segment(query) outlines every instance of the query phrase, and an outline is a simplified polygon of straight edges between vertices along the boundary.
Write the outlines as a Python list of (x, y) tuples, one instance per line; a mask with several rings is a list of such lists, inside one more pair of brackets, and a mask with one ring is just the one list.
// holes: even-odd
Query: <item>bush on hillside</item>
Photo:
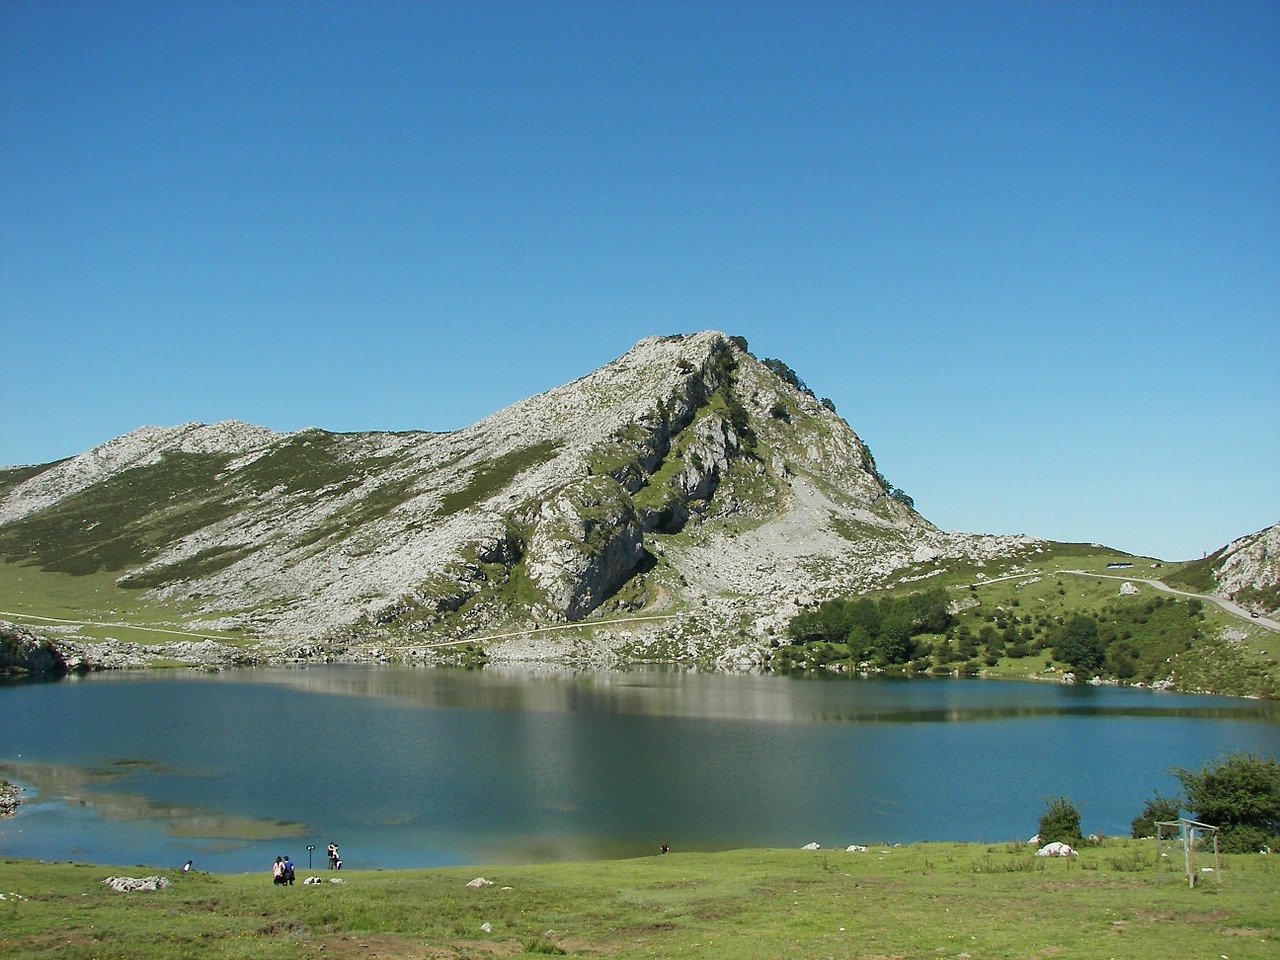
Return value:
[(1099, 635), (1099, 626), (1097, 620), (1090, 616), (1079, 614), (1073, 616), (1056, 631), (1053, 638), (1053, 651), (1055, 658), (1068, 664), (1077, 675), (1092, 676), (1103, 665), (1107, 650)]

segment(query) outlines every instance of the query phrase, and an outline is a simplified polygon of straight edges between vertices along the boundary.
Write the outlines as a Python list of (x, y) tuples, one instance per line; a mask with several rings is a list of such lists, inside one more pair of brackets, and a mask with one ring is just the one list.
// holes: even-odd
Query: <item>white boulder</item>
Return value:
[(1077, 852), (1069, 845), (1060, 841), (1056, 841), (1045, 845), (1038, 850), (1036, 855), (1042, 857), (1061, 857), (1078, 856)]

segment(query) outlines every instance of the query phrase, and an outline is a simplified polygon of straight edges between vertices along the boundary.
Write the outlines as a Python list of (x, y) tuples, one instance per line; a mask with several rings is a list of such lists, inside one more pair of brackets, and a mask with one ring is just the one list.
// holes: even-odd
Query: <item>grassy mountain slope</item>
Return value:
[[(1037, 542), (1019, 554), (980, 564), (935, 561), (906, 568), (888, 589), (872, 592), (868, 598), (890, 610), (893, 603), (933, 593), (949, 612), (944, 622), (922, 626), (913, 633), (900, 659), (882, 668), (905, 673), (954, 674), (1002, 678), (1112, 682), (1249, 696), (1280, 697), (1280, 637), (1268, 621), (1248, 619), (1203, 599), (1177, 592), (1166, 585), (1186, 566), (1137, 557), (1096, 545)], [(874, 643), (870, 654), (841, 633), (855, 617), (828, 603), (793, 622), (772, 653), (774, 669), (862, 670), (879, 667)], [(1072, 661), (1071, 632), (1082, 624), (1093, 642), (1088, 668)]]

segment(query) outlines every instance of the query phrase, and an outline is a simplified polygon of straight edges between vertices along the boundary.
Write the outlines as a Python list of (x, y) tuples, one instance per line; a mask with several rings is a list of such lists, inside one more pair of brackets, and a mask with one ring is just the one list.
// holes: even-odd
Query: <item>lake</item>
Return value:
[(325, 844), (336, 841), (348, 868), (393, 868), (640, 856), (668, 843), (673, 850), (889, 844), (922, 840), (1005, 841), (1033, 836), (1047, 796), (1068, 796), (1082, 812), (1085, 833), (1123, 834), (1151, 795), (1177, 793), (1173, 767), (1197, 768), (1233, 749), (1272, 755), (1280, 745), (1280, 703), (1118, 688), (953, 679), (866, 679), (709, 674), (659, 668), (582, 672), (549, 668), (461, 670), (382, 666), (313, 666), (204, 673), (167, 670), (0, 684), (0, 775), (25, 786), (27, 799), (14, 818), (0, 821), (0, 856), (173, 868), (192, 857), (198, 869), (226, 872), (262, 871), (280, 853), (323, 868)]

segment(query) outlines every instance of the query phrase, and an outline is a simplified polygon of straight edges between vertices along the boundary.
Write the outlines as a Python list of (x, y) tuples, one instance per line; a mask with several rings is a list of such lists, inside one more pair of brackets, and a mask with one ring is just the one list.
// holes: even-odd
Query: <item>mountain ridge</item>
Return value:
[[(524, 660), (592, 656), (755, 661), (798, 608), (828, 597), (877, 589), (903, 573), (925, 579), (950, 557), (976, 562), (1038, 550), (1036, 538), (941, 532), (886, 483), (858, 434), (779, 362), (754, 358), (740, 338), (705, 332), (643, 339), (621, 357), (574, 381), (517, 402), (461, 430), (339, 433), (310, 428), (284, 434), (237, 421), (140, 428), (63, 462), (0, 472), (0, 558), (50, 572), (105, 577), (159, 605), (185, 610), (185, 630), (232, 630), (273, 639), (292, 654), (337, 657), (369, 644), (421, 649), (505, 635), (484, 647), (490, 656)], [(546, 627), (641, 616), (625, 630), (603, 630), (595, 646), (548, 639)]]

